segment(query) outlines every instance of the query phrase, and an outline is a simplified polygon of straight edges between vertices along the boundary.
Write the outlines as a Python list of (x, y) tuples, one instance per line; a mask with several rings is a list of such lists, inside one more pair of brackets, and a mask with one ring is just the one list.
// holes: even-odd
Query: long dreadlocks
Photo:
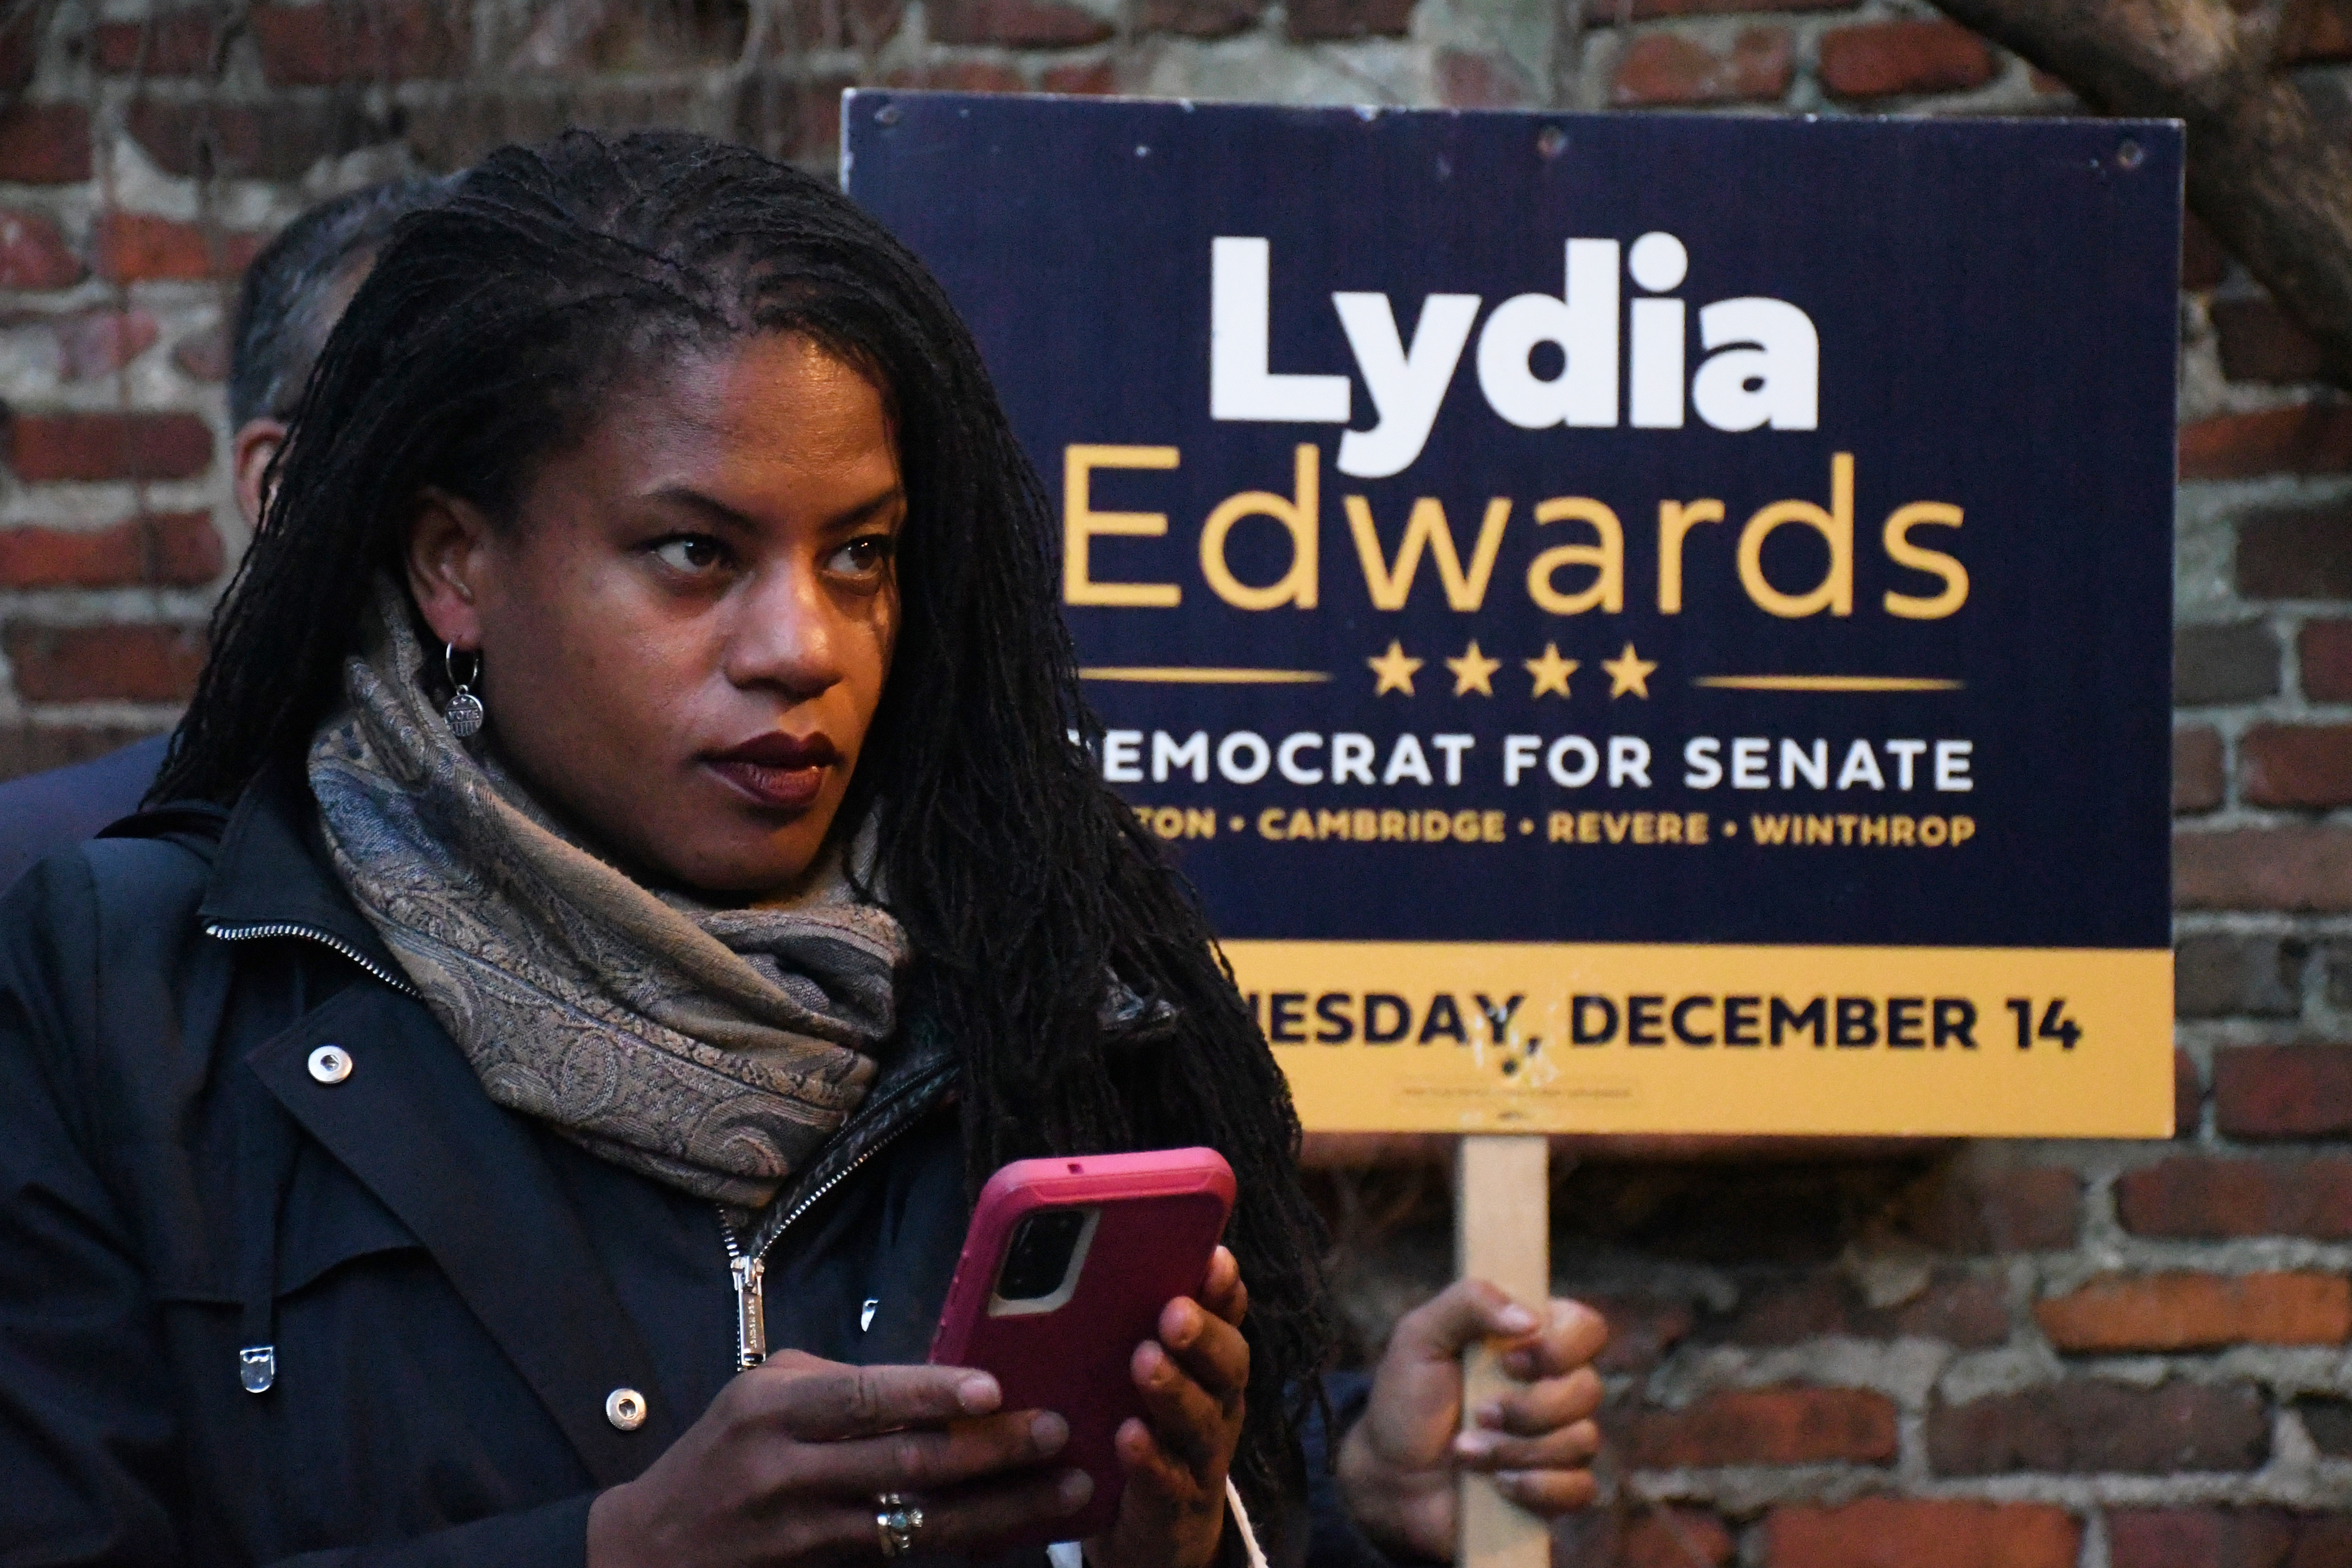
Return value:
[[(962, 1055), (962, 1133), (973, 1182), (1012, 1158), (1200, 1143), (1217, 1148), (1235, 1168), (1241, 1197), (1229, 1237), (1250, 1289), (1251, 1400), (1237, 1470), (1245, 1489), (1265, 1496), (1286, 1469), (1295, 1405), (1331, 1342), (1319, 1276), (1320, 1228), (1295, 1174), (1298, 1128), (1285, 1085), (1190, 896), (1130, 814), (1097, 779), (1079, 742), (1100, 740), (1055, 604), (1053, 516), (1040, 481), (1012, 436), (970, 336), (920, 263), (866, 215), (817, 180), (740, 148), (676, 132), (609, 140), (574, 132), (544, 147), (495, 153), (436, 204), (403, 219), (328, 342), (297, 410), (264, 524), (214, 620), (212, 653), (152, 797), (231, 801), (270, 762), (299, 755), (333, 707), (372, 578), (394, 574), (416, 497), (434, 486), (510, 521), (539, 461), (583, 434), (614, 390), (667, 359), (757, 333), (801, 331), (871, 374), (890, 405), (908, 502), (898, 566), (903, 612), (890, 679), (843, 817), (876, 816), (879, 884), (918, 952), (909, 1008), (934, 1016)], [(1120, 1031), (1114, 984), (1142, 996), (1156, 1027)]]

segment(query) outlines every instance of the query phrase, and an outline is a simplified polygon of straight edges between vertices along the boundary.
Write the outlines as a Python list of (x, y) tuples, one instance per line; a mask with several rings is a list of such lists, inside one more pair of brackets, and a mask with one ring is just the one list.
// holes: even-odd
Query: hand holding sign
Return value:
[[(1463, 1468), (1487, 1472), (1510, 1501), (1549, 1519), (1591, 1502), (1596, 1486), (1588, 1468), (1601, 1443), (1592, 1417), (1601, 1403), (1602, 1384), (1590, 1364), (1607, 1341), (1607, 1325), (1598, 1313), (1572, 1300), (1551, 1299), (1543, 1318), (1482, 1279), (1458, 1281), (1399, 1321), (1376, 1373), (1370, 1404), (1341, 1445), (1337, 1467), (1341, 1489), (1354, 1521), (1384, 1550), (1441, 1559), (1454, 1558), (1458, 1519), (1456, 1476)], [(1475, 1341), (1506, 1339), (1501, 1365), (1518, 1385), (1465, 1415), (1462, 1351)]]

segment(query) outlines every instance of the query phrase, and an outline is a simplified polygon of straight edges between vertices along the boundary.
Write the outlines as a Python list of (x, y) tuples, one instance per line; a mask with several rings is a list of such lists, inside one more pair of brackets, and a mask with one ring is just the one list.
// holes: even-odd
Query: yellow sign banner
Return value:
[(1305, 1127), (1322, 1131), (1551, 1132), (2168, 1137), (2172, 1131), (2172, 954), (2167, 950), (1240, 941), (1226, 945), (1238, 979), (1287, 1075)]

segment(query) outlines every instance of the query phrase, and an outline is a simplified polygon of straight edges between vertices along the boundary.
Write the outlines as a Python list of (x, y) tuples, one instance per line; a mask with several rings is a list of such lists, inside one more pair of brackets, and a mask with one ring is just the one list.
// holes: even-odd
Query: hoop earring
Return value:
[(470, 688), (480, 677), (481, 660), (479, 653), (467, 650), (471, 664), (467, 674), (461, 679), (455, 661), (457, 651), (452, 642), (445, 645), (445, 670), (455, 691), (444, 707), (444, 717), (453, 734), (461, 741), (471, 738), (483, 728), (487, 717), (485, 705)]

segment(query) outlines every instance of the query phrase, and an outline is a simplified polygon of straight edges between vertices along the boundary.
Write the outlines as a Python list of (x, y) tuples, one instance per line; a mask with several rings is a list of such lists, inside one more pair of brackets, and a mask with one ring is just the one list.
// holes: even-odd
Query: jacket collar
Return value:
[(281, 926), (299, 928), (283, 935), (319, 934), (363, 959), (362, 965), (383, 978), (402, 973), (389, 949), (353, 902), (334, 871), (307, 781), (298, 764), (279, 763), (264, 770), (239, 797), (223, 829), (210, 882), (198, 913), (205, 927), (224, 932)]

